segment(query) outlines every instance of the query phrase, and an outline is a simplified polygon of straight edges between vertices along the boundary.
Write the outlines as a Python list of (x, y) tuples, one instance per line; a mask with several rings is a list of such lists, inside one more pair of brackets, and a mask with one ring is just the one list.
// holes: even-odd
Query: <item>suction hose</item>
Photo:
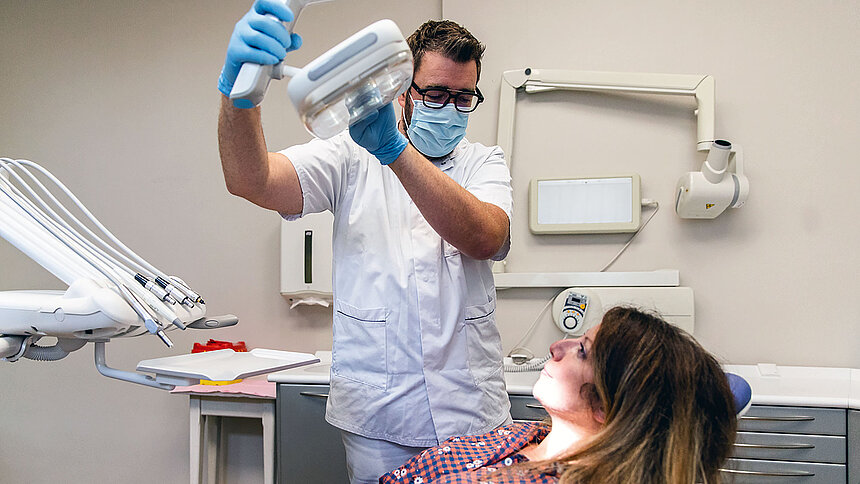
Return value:
[(66, 357), (70, 353), (80, 348), (87, 343), (83, 340), (66, 340), (64, 345), (64, 340), (59, 340), (55, 345), (46, 347), (33, 344), (28, 347), (22, 356), (25, 358), (37, 361), (57, 361)]

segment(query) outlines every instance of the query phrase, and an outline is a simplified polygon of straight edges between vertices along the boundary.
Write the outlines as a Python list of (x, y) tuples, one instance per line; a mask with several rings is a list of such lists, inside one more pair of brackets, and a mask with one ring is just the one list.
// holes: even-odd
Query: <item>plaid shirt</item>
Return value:
[(548, 433), (548, 429), (544, 424), (536, 423), (516, 423), (496, 429), (484, 435), (474, 436), (454, 437), (413, 457), (402, 466), (380, 477), (380, 484), (427, 484), (431, 483), (462, 484), (483, 482), (500, 484), (526, 482), (538, 484), (554, 484), (558, 482), (554, 476), (532, 472), (527, 474), (522, 471), (496, 472), (515, 463), (529, 461), (519, 451), (528, 445), (542, 441)]

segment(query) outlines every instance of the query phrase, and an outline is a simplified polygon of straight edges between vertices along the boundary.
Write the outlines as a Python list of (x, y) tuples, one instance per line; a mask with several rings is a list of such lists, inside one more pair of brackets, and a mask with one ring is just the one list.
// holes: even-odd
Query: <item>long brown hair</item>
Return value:
[(690, 484), (694, 482), (715, 483), (719, 481), (719, 467), (729, 455), (737, 424), (731, 391), (724, 373), (715, 358), (702, 348), (689, 334), (653, 315), (631, 307), (614, 307), (606, 313), (594, 339), (591, 354), (595, 378), (595, 392), (605, 413), (605, 424), (597, 434), (568, 454), (557, 460), (533, 463), (528, 466), (535, 470), (554, 471), (562, 484), (581, 483)]

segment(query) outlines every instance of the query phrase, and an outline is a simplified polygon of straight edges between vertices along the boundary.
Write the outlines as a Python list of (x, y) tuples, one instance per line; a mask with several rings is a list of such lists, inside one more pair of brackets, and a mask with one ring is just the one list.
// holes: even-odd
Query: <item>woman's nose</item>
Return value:
[(559, 360), (563, 359), (566, 353), (572, 348), (578, 345), (580, 338), (573, 339), (565, 339), (554, 342), (550, 347), (550, 352), (554, 360)]

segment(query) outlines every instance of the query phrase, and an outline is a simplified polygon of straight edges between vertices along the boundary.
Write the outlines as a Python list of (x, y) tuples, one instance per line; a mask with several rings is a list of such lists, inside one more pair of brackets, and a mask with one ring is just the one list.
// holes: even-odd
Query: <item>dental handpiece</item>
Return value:
[[(235, 107), (248, 109), (259, 105), (264, 97), (271, 79), (280, 79), (284, 77), (284, 71), (282, 63), (271, 65), (263, 65), (252, 63), (243, 63), (229, 96)], [(293, 33), (293, 27), (303, 8), (309, 4), (326, 2), (331, 0), (285, 0), (284, 2), (294, 14), (293, 21), (283, 23), (289, 33)], [(266, 14), (270, 18), (278, 20), (274, 15)]]
[(154, 283), (150, 280), (141, 274), (137, 273), (134, 277), (136, 281), (154, 294), (160, 299), (165, 302), (169, 304), (176, 304), (177, 302), (165, 289)]
[(159, 276), (155, 278), (156, 283), (169, 293), (173, 297), (182, 304), (190, 308), (194, 308), (194, 302), (180, 290), (168, 281), (164, 279)]
[(205, 302), (202, 297), (198, 293), (193, 290), (182, 280), (175, 276), (167, 276), (173, 283), (177, 287), (191, 299), (195, 303), (201, 305), (205, 305)]

